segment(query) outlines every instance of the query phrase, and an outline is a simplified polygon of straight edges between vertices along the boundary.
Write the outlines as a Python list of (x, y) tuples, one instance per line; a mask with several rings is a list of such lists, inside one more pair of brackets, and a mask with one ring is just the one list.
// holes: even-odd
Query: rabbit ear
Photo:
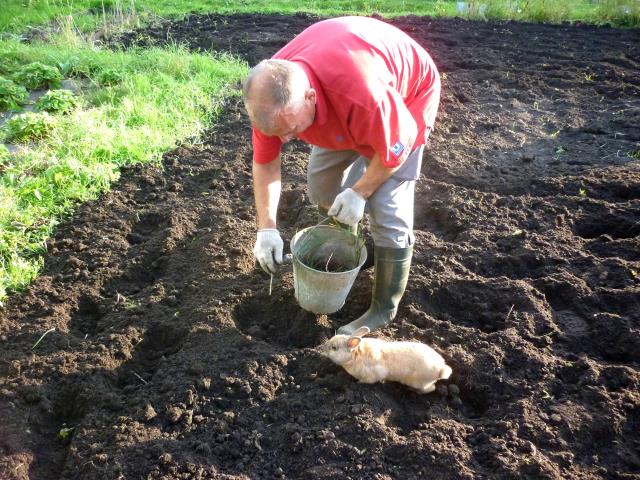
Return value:
[(362, 337), (370, 333), (370, 328), (366, 326), (362, 326), (360, 327), (352, 333), (352, 336), (355, 337)]
[(351, 350), (352, 350), (358, 346), (361, 341), (361, 338), (359, 337), (353, 336), (349, 338), (347, 342), (347, 347)]

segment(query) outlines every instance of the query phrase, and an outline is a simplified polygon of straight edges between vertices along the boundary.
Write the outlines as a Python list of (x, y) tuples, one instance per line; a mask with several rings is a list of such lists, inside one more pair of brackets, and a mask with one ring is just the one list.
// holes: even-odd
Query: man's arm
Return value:
[(257, 223), (258, 229), (275, 229), (277, 211), (281, 190), (281, 159), (279, 154), (276, 159), (266, 164), (260, 164), (253, 162), (252, 172), (253, 176), (254, 196), (256, 205)]
[(339, 221), (348, 225), (353, 225), (360, 221), (364, 213), (366, 202), (373, 193), (387, 180), (397, 171), (405, 160), (403, 159), (400, 165), (390, 168), (383, 165), (380, 159), (380, 155), (376, 153), (371, 160), (364, 175), (355, 183), (353, 187), (347, 189), (338, 195), (335, 199), (331, 207), (328, 211), (328, 215), (333, 216)]
[(402, 164), (395, 167), (390, 168), (383, 165), (380, 159), (380, 155), (376, 153), (371, 160), (364, 174), (354, 185), (352, 189), (366, 200), (387, 180), (400, 168)]

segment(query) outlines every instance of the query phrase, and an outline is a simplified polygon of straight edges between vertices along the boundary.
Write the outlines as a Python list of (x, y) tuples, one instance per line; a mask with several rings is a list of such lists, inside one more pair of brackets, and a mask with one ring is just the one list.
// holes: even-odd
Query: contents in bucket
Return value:
[[(330, 272), (346, 272), (358, 267), (360, 260), (361, 250), (364, 242), (359, 227), (357, 235), (340, 226), (332, 225), (333, 235), (327, 236), (327, 228), (312, 228), (303, 234), (297, 244), (294, 254), (301, 263), (315, 270)], [(337, 231), (340, 235), (335, 235)]]

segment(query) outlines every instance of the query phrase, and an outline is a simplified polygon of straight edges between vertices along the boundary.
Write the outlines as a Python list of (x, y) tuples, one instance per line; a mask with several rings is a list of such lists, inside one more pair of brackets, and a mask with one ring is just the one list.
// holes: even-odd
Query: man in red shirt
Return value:
[(253, 126), (253, 176), (258, 228), (254, 254), (264, 270), (273, 273), (282, 261), (283, 242), (277, 229), (276, 216), (281, 187), (281, 170), (280, 151), (282, 144), (296, 137), (313, 145), (308, 168), (309, 199), (330, 216), (347, 225), (358, 224), (368, 206), (374, 249), (375, 276), (371, 307), (358, 319), (340, 328), (339, 333), (350, 334), (363, 324), (373, 330), (389, 323), (395, 316), (408, 279), (414, 242), (413, 225), (414, 185), (419, 176), (424, 145), (434, 124), (440, 96), (440, 81), (437, 69), (425, 50), (402, 31), (384, 22), (364, 17), (342, 17), (318, 22), (305, 30), (269, 60), (265, 60), (252, 69), (243, 86), (245, 105)]

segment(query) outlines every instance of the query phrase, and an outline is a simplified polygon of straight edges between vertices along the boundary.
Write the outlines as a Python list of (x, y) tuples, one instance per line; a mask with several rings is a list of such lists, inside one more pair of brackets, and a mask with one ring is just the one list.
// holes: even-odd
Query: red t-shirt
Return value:
[[(425, 143), (434, 124), (440, 96), (440, 81), (437, 69), (427, 52), (404, 32), (386, 23), (368, 17), (344, 17), (318, 22), (305, 30), (272, 57), (294, 61), (303, 68), (317, 94), (316, 115), (313, 124), (297, 136), (306, 142), (324, 148), (339, 150), (354, 150), (370, 160), (377, 151), (384, 165), (391, 168), (399, 165), (414, 148)], [(282, 143), (278, 137), (268, 137), (254, 127), (253, 134), (254, 162), (268, 163), (278, 157)]]

